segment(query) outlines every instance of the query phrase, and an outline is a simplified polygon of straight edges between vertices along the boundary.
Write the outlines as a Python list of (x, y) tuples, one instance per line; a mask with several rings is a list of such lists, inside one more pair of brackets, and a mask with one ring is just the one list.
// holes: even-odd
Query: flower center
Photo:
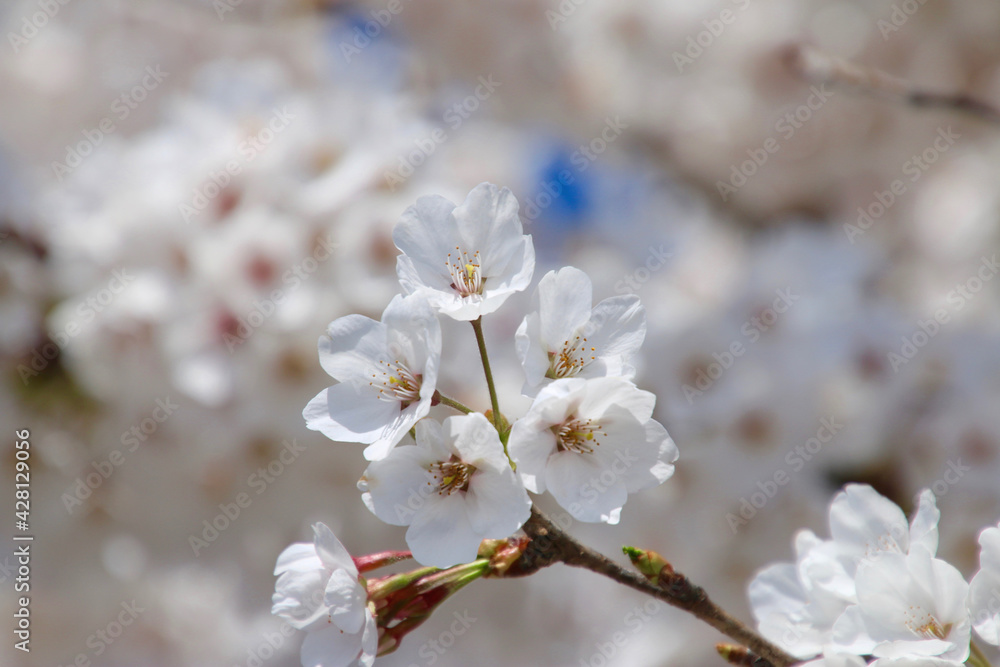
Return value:
[(452, 282), (450, 286), (458, 292), (463, 297), (482, 294), (485, 279), (482, 275), (480, 254), (478, 250), (470, 254), (457, 246), (454, 253), (449, 253), (446, 263)]
[(874, 543), (866, 543), (865, 548), (865, 558), (869, 559), (874, 557), (881, 553), (885, 552), (904, 553), (894, 536), (888, 533), (879, 536)]
[(952, 623), (942, 625), (939, 620), (919, 607), (911, 607), (906, 616), (905, 624), (908, 629), (915, 634), (925, 639), (938, 639), (945, 640), (950, 633), (953, 627)]
[(380, 360), (379, 365), (385, 369), (380, 374), (372, 374), (373, 380), (368, 384), (378, 390), (378, 397), (383, 400), (403, 403), (404, 410), (410, 403), (418, 401), (420, 397), (421, 375), (412, 373), (409, 369), (397, 360), (391, 363)]
[(587, 338), (578, 334), (571, 340), (565, 340), (559, 352), (548, 352), (550, 365), (545, 377), (552, 379), (572, 377), (578, 374), (587, 364), (596, 359), (596, 348), (587, 344)]
[(450, 460), (431, 464), (429, 471), (437, 482), (436, 492), (440, 495), (450, 495), (455, 491), (467, 491), (471, 477), (476, 471), (475, 466), (463, 462), (453, 455)]
[(589, 419), (584, 420), (574, 419), (552, 428), (557, 438), (557, 450), (561, 452), (566, 451), (577, 453), (593, 453), (595, 447), (600, 446), (600, 442), (594, 434), (607, 436), (606, 432), (601, 431), (601, 425), (594, 423)]

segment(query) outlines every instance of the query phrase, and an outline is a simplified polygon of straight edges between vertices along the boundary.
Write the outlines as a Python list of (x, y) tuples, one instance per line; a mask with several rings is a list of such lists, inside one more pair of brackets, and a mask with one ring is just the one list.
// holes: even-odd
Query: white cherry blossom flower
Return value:
[(359, 573), (351, 556), (328, 527), (321, 523), (315, 523), (313, 543), (296, 543), (286, 548), (278, 557), (274, 573), (278, 578), (273, 599), (272, 613), (283, 618), (293, 627), (308, 632), (301, 649), (302, 667), (328, 667), (369, 666), (373, 664), (378, 642), (376, 622), (368, 603), (366, 590), (359, 579)]
[(857, 601), (856, 571), (861, 564), (883, 553), (908, 554), (914, 546), (933, 555), (938, 545), (937, 524), (940, 516), (932, 492), (925, 490), (919, 495), (918, 508), (909, 524), (898, 506), (866, 485), (851, 484), (835, 496), (830, 508), (829, 517), (832, 540), (822, 540), (810, 531), (800, 531), (795, 538), (796, 562), (774, 564), (762, 570), (749, 585), (750, 602), (760, 633), (797, 657), (806, 658), (817, 656), (832, 639), (834, 625), (845, 611)]
[[(867, 667), (958, 667), (963, 663), (954, 661), (923, 657), (924, 658), (879, 658), (867, 664)], [(803, 663), (803, 667), (866, 667), (866, 659), (854, 654), (841, 652), (830, 648), (820, 658)]]
[(558, 378), (616, 376), (632, 379), (636, 371), (631, 361), (642, 345), (646, 333), (645, 311), (635, 295), (610, 297), (592, 307), (592, 284), (586, 273), (573, 267), (565, 267), (557, 271), (550, 271), (540, 281), (533, 296), (533, 311), (525, 317), (515, 336), (517, 353), (525, 372), (526, 380), (523, 391), (527, 395), (534, 395), (542, 385)]
[(825, 654), (820, 658), (803, 663), (802, 667), (865, 667), (866, 663), (864, 659), (854, 654), (838, 652), (830, 652)]
[(891, 659), (908, 658), (932, 658), (962, 662), (968, 658), (971, 633), (971, 621), (966, 604), (969, 587), (959, 571), (945, 561), (935, 558), (923, 547), (916, 545), (907, 554), (886, 550), (860, 564), (855, 579), (858, 603), (849, 607), (835, 623), (832, 638), (836, 647), (853, 653)]
[(509, 189), (483, 182), (472, 190), (463, 204), (457, 206), (439, 195), (422, 197), (405, 211), (393, 234), (395, 244), (402, 253), (397, 259), (397, 273), (403, 290), (408, 293), (427, 290), (431, 303), (442, 313), (459, 320), (472, 320), (497, 310), (510, 295), (527, 287), (533, 274), (535, 259), (531, 237), (522, 233), (517, 201)]
[(302, 412), (309, 429), (320, 431), (333, 440), (370, 444), (363, 453), (368, 460), (376, 460), (384, 457), (416, 422), (428, 414), (435, 391), (441, 352), (440, 326), (432, 309), (421, 296), (395, 297), (384, 311), (381, 323), (355, 313), (333, 321), (319, 341), (320, 363), (326, 372), (340, 382), (320, 392)]
[(472, 414), (450, 417), (440, 424), (432, 420), (422, 420), (416, 424), (416, 445), (396, 447), (384, 460), (371, 463), (358, 483), (367, 507), (378, 517), (389, 524), (407, 526), (406, 541), (417, 561), (428, 566), (447, 567), (474, 560), (482, 539), (503, 539), (517, 531), (530, 515), (530, 500), (511, 468), (496, 430), (481, 413)]
[(759, 572), (749, 585), (749, 598), (753, 613), (758, 620), (758, 630), (764, 636), (799, 658), (808, 658), (818, 655), (829, 641), (834, 623), (855, 598), (853, 579), (847, 576), (830, 541), (823, 541), (810, 531), (804, 529), (795, 536), (796, 563), (775, 563)]
[(656, 396), (619, 377), (589, 379), (576, 378), (556, 380), (540, 391), (528, 413), (513, 425), (508, 444), (508, 451), (517, 464), (517, 470), (526, 488), (535, 493), (550, 491), (560, 505), (579, 521), (617, 524), (628, 494), (660, 484), (672, 475), (678, 450), (663, 426), (651, 418)]
[(994, 645), (1000, 644), (1000, 525), (983, 530), (979, 537), (981, 547), (980, 560), (980, 570), (973, 578), (970, 585), (969, 604), (976, 632), (985, 641)]

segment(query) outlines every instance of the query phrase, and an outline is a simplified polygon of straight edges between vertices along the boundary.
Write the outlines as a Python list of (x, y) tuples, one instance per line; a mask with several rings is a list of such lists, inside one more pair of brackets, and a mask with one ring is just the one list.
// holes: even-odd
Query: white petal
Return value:
[(531, 502), (526, 492), (511, 469), (508, 467), (501, 472), (478, 471), (472, 476), (466, 496), (466, 509), (472, 529), (484, 538), (497, 539), (506, 538), (519, 529), (530, 516)]
[(334, 624), (347, 633), (354, 634), (361, 631), (366, 616), (367, 593), (360, 584), (356, 574), (351, 574), (344, 570), (336, 570), (332, 574), (326, 587), (324, 601), (328, 608), (330, 617)]
[(462, 461), (474, 465), (478, 468), (488, 468), (494, 472), (510, 468), (496, 429), (482, 413), (472, 413), (467, 415), (451, 416), (441, 424), (447, 440), (453, 442), (454, 450)]
[(274, 575), (280, 575), (287, 571), (293, 571), (298, 572), (321, 568), (322, 564), (318, 557), (313, 543), (295, 543), (286, 548), (277, 558)]
[(341, 569), (346, 570), (356, 578), (358, 574), (354, 561), (347, 550), (331, 530), (322, 522), (313, 523), (315, 551), (324, 566), (330, 570)]
[(272, 614), (282, 617), (295, 629), (307, 629), (325, 621), (327, 609), (323, 601), (327, 578), (327, 572), (321, 567), (311, 570), (287, 571), (278, 578), (272, 598)]
[(482, 251), (482, 269), (487, 275), (499, 273), (507, 266), (509, 260), (518, 250), (518, 246), (523, 236), (523, 230), (518, 214), (519, 205), (516, 199), (508, 188), (500, 188), (490, 183), (482, 183), (471, 190), (464, 202), (453, 210), (453, 215), (458, 233), (471, 248)]
[(604, 377), (586, 380), (585, 395), (579, 407), (579, 415), (591, 418), (598, 418), (613, 406), (621, 407), (631, 412), (640, 423), (644, 423), (651, 418), (656, 398), (654, 394), (637, 388), (634, 384), (622, 378), (614, 377)]
[(470, 562), (475, 559), (482, 537), (473, 530), (467, 515), (464, 500), (459, 493), (446, 496), (431, 496), (414, 518), (406, 534), (406, 541), (415, 559), (423, 565), (444, 568), (458, 564)]
[(399, 412), (399, 405), (380, 400), (367, 392), (363, 392), (349, 383), (341, 383), (320, 391), (307, 405), (303, 411), (303, 416), (309, 429), (319, 431), (331, 439), (343, 442), (369, 443), (377, 440), (386, 423)]
[(377, 625), (375, 620), (371, 613), (367, 613), (362, 639), (362, 654), (359, 658), (357, 663), (358, 667), (371, 667), (376, 656), (378, 644), (378, 636)]
[(362, 653), (362, 633), (352, 634), (346, 633), (331, 622), (317, 630), (309, 632), (303, 642), (301, 650), (301, 662), (304, 667), (349, 667)]
[(428, 470), (429, 466), (437, 460), (425, 447), (406, 445), (394, 448), (384, 460), (371, 462), (357, 486), (365, 493), (364, 502), (378, 518), (391, 525), (410, 525), (414, 515), (424, 506), (427, 497), (436, 491), (433, 477)]
[[(428, 289), (427, 297), (432, 306), (442, 311), (445, 304), (461, 304), (460, 296), (450, 287), (452, 279), (448, 271), (429, 271), (422, 265), (418, 265), (410, 255), (400, 254), (397, 258), (396, 273), (403, 291), (408, 294), (413, 294)], [(447, 257), (447, 252), (442, 249), (443, 257)]]
[(513, 424), (508, 443), (508, 452), (517, 465), (517, 472), (526, 488), (534, 493), (544, 493), (546, 489), (545, 482), (545, 469), (549, 457), (556, 449), (557, 439), (548, 426), (539, 427), (539, 422), (529, 414)]
[(452, 446), (445, 440), (445, 432), (441, 423), (431, 419), (425, 419), (416, 424), (416, 441), (419, 446), (425, 448), (434, 461), (447, 461), (451, 455), (456, 454)]
[(319, 358), (321, 365), (330, 376), (340, 381), (370, 377), (378, 365), (378, 361), (386, 357), (386, 332), (384, 324), (360, 315), (353, 314), (337, 319), (329, 324), (325, 335), (318, 339)]
[(836, 496), (830, 507), (829, 518), (832, 538), (860, 556), (869, 553), (886, 550), (906, 552), (909, 546), (909, 527), (902, 511), (896, 504), (879, 494), (869, 485), (851, 484)]
[(586, 273), (573, 267), (564, 267), (557, 272), (551, 271), (542, 278), (536, 290), (535, 300), (537, 304), (540, 326), (539, 335), (544, 347), (551, 351), (561, 350), (566, 341), (570, 338), (590, 320), (592, 301), (592, 284)]
[(406, 297), (395, 296), (383, 313), (382, 320), (386, 327), (387, 361), (401, 361), (412, 373), (422, 373), (422, 385), (429, 383), (433, 386), (440, 360), (441, 342), (440, 324), (434, 311), (429, 304), (426, 291)]
[(584, 377), (596, 377), (597, 371), (602, 375), (630, 378), (634, 377), (635, 369), (630, 363), (643, 344), (646, 332), (645, 310), (636, 296), (618, 296), (606, 299), (595, 306), (587, 328), (588, 332), (587, 336), (591, 345), (596, 348), (597, 361), (587, 366), (580, 375)]
[(939, 535), (938, 530), (938, 524), (940, 517), (940, 512), (936, 505), (935, 495), (928, 489), (924, 489), (920, 494), (917, 509), (911, 521), (910, 534), (910, 546), (918, 544), (933, 556), (937, 553)]
[(406, 277), (420, 284), (439, 289), (447, 289), (451, 281), (445, 265), (447, 255), (459, 241), (455, 220), (452, 215), (455, 205), (440, 195), (419, 197), (414, 205), (406, 209), (393, 231), (393, 239), (396, 247), (404, 253), (397, 258), (397, 269), (401, 282), (405, 283), (402, 269), (405, 262)]
[(833, 627), (832, 640), (838, 649), (862, 655), (868, 655), (873, 651), (877, 643), (869, 634), (859, 605), (852, 605), (838, 618)]
[(749, 599), (754, 616), (758, 619), (758, 629), (766, 637), (797, 657), (807, 658), (817, 655), (822, 649), (824, 637), (813, 625), (806, 612), (807, 602), (806, 594), (796, 575), (795, 566), (789, 563), (778, 563), (770, 566), (758, 573), (749, 585)]
[(623, 476), (628, 492), (632, 493), (661, 484), (673, 475), (675, 468), (673, 464), (679, 457), (678, 449), (664, 427), (653, 419), (644, 424), (644, 440), (638, 440), (630, 447), (625, 458), (636, 459), (627, 469)]
[(522, 393), (529, 396), (534, 395), (538, 387), (546, 381), (545, 376), (550, 366), (547, 349), (542, 345), (540, 335), (540, 320), (537, 312), (532, 312), (525, 317), (515, 334), (515, 349), (525, 374), (526, 380)]
[(371, 461), (380, 460), (386, 457), (395, 445), (405, 438), (408, 432), (412, 428), (430, 412), (430, 399), (422, 397), (420, 401), (412, 404), (396, 414), (381, 430), (378, 438), (363, 451), (365, 459)]
[(981, 549), (980, 557), (981, 569), (971, 580), (969, 595), (969, 607), (976, 633), (985, 641), (994, 645), (1000, 644), (1000, 526), (983, 530), (979, 538)]
[(551, 456), (546, 471), (546, 486), (557, 502), (575, 518), (585, 522), (597, 522), (601, 521), (611, 524), (616, 524), (622, 507), (627, 499), (627, 492), (623, 481), (612, 476), (606, 480), (600, 476), (604, 469), (590, 457), (570, 452), (562, 452)]

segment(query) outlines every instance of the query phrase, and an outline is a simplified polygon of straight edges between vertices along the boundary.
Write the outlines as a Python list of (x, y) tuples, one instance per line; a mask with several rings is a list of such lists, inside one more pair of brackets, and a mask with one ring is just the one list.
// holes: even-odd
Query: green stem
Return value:
[(438, 403), (445, 405), (465, 414), (469, 414), (475, 411), (458, 401), (442, 394), (436, 391), (433, 399)]
[[(487, 382), (488, 388), (490, 394), (494, 425), (499, 433), (501, 432), (501, 421), (498, 399), (490, 366), (480, 317), (471, 321), (477, 340)], [(504, 448), (506, 454), (506, 442), (504, 442)], [(504, 440), (503, 433), (501, 433), (501, 439)]]
[(970, 641), (970, 656), (966, 664), (976, 667), (991, 667), (991, 664), (988, 658), (976, 644), (974, 641)]

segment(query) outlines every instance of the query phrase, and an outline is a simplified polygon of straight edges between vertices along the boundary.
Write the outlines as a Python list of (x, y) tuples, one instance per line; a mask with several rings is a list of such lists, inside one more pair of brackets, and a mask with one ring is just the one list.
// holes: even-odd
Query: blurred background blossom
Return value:
[[(959, 3), (739, 0), (689, 2), (632, 0), (389, 1), (281, 0), (16, 0), (3, 4), (0, 120), (0, 413), (5, 426), (4, 479), (13, 479), (13, 430), (29, 428), (33, 447), (33, 651), (25, 656), (4, 642), (0, 662), (18, 665), (297, 665), (300, 640), (269, 613), (276, 554), (323, 520), (355, 554), (402, 547), (402, 530), (373, 520), (354, 486), (365, 465), (359, 450), (306, 430), (300, 410), (328, 380), (317, 362), (316, 340), (329, 321), (354, 311), (376, 318), (397, 290), (391, 228), (416, 197), (436, 193), (457, 201), (482, 180), (512, 188), (539, 255), (536, 276), (569, 263), (591, 274), (597, 299), (633, 292), (645, 303), (650, 325), (637, 382), (659, 396), (657, 414), (682, 450), (674, 481), (630, 500), (620, 527), (574, 525), (571, 532), (609, 554), (625, 542), (659, 550), (737, 615), (750, 620), (744, 589), (756, 568), (791, 555), (791, 534), (802, 525), (823, 533), (827, 501), (846, 480), (865, 481), (908, 509), (920, 488), (932, 487), (942, 509), (941, 554), (969, 575), (976, 569), (977, 532), (1000, 516), (1000, 281), (997, 275), (1000, 151), (998, 125), (952, 109), (921, 109), (804, 78), (794, 64), (808, 47), (904, 78), (920, 89), (1000, 100), (1000, 5), (982, 0)], [(586, 573), (556, 567), (524, 581), (479, 583), (462, 592), (380, 664), (719, 665), (710, 628)], [(512, 341), (528, 298), (519, 294), (486, 323), (505, 412), (518, 417), (527, 406)], [(471, 334), (456, 322), (443, 322), (448, 349), (440, 383), (447, 392), (480, 409), (488, 406)], [(12, 541), (0, 542), (2, 614), (13, 611)], [(461, 637), (448, 631), (452, 612), (476, 619)]]

